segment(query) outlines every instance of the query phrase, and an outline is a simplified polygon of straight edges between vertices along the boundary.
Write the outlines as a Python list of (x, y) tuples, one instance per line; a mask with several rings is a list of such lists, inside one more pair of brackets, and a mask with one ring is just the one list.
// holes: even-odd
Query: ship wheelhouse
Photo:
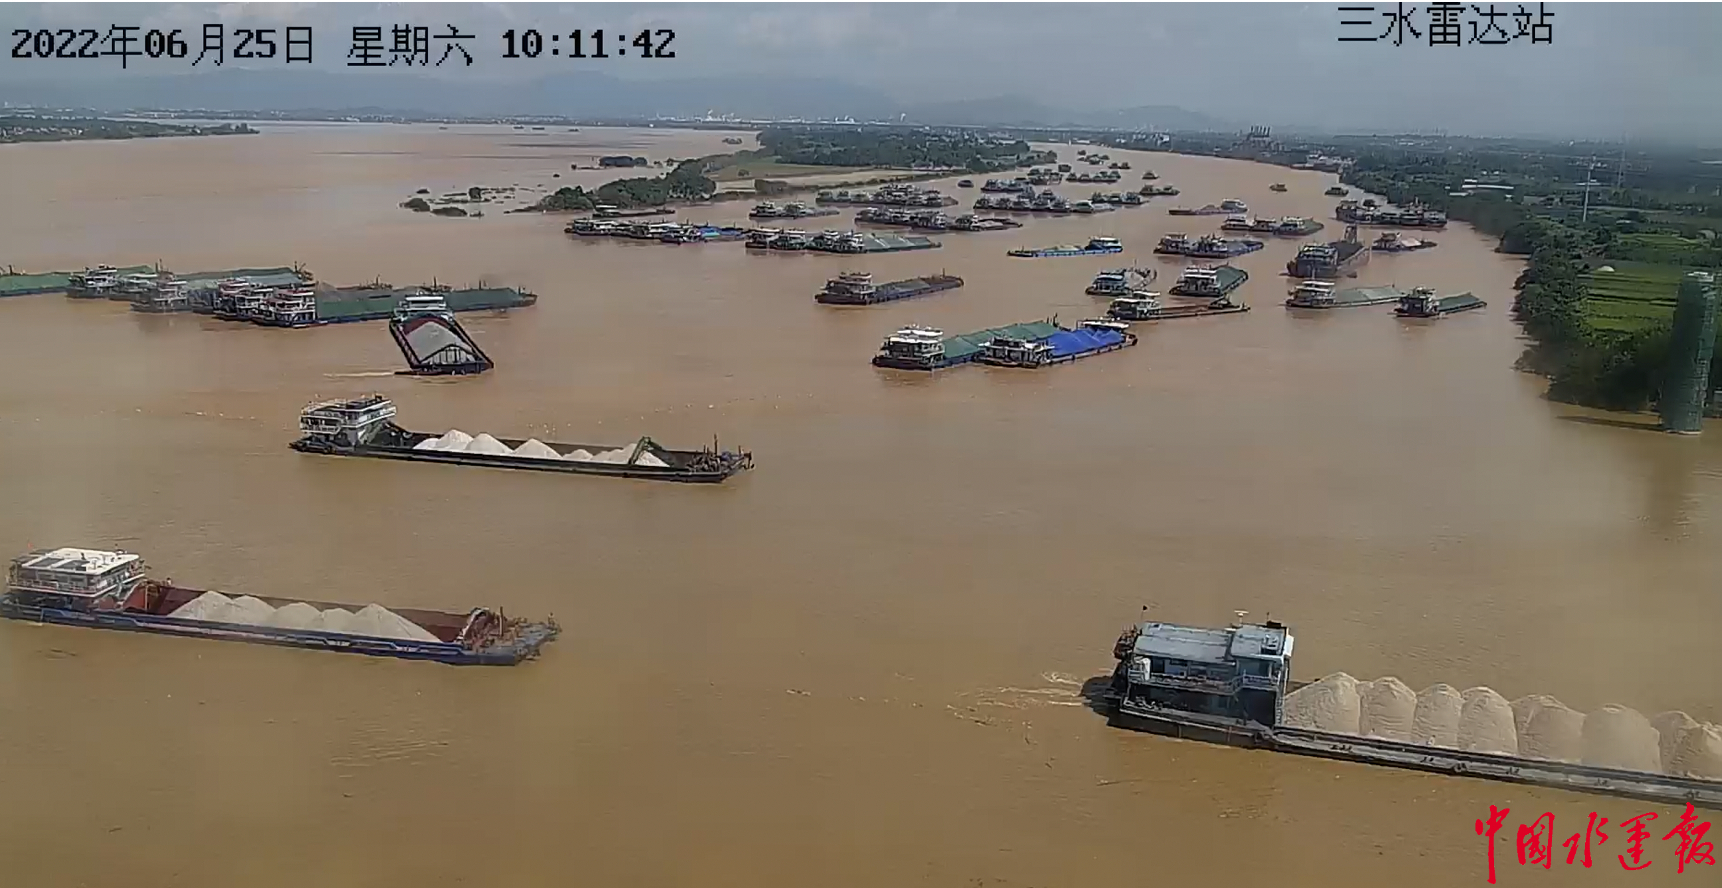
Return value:
[(12, 560), (7, 571), (7, 596), (26, 606), (86, 610), (104, 600), (123, 601), (144, 578), (144, 566), (141, 556), (131, 553), (63, 547), (32, 552)]
[(315, 403), (301, 411), (299, 422), (301, 432), (308, 437), (329, 444), (351, 447), (364, 444), (379, 430), (392, 421), (396, 414), (396, 407), (391, 400), (378, 393), (361, 398), (333, 400)]

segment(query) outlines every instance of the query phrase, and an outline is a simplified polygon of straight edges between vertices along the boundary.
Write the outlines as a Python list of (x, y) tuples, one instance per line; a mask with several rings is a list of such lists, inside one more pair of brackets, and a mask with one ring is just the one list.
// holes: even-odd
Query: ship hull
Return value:
[(1123, 704), (1114, 697), (1107, 707), (1109, 725), (1123, 729), (1251, 749), (1259, 749), (1366, 764), (1572, 790), (1670, 804), (1690, 803), (1714, 810), (1722, 810), (1722, 783), (1557, 762), (1394, 742), (1375, 738), (1282, 727), (1273, 728), (1240, 720), (1193, 715), (1173, 710)]
[[(739, 454), (715, 468), (661, 467), (472, 453), (413, 449), (414, 444), (437, 435), (400, 430), (396, 436), (400, 443), (344, 446), (309, 438), (302, 438), (291, 443), (290, 448), (303, 453), (332, 456), (362, 457), (519, 470), (563, 473), (691, 483), (720, 483), (752, 466), (751, 455)], [(583, 449), (593, 453), (617, 449), (614, 445), (548, 444), (560, 453)], [(664, 451), (672, 460), (688, 462), (702, 455), (692, 451)], [(498, 439), (512, 450), (525, 442), (518, 439)]]
[[(202, 621), (125, 610), (86, 611), (25, 605), (7, 596), (0, 596), (0, 617), (27, 622), (271, 645), (415, 660), (426, 660), (453, 665), (514, 665), (536, 656), (540, 647), (559, 632), (553, 624), (532, 624), (520, 639), (510, 645), (473, 649), (451, 642), (425, 642), (303, 630)], [(352, 605), (318, 603), (319, 609), (334, 607), (355, 611), (360, 608)], [(465, 620), (464, 615), (442, 614), (451, 620)]]
[(1062, 249), (1038, 250), (1010, 250), (1008, 255), (1018, 258), (1050, 258), (1113, 254), (1123, 252), (1123, 247), (1116, 248), (1060, 250)]
[(963, 279), (953, 276), (938, 276), (890, 282), (880, 285), (868, 297), (859, 297), (851, 294), (822, 291), (815, 295), (815, 300), (821, 304), (844, 306), (867, 306), (937, 293), (961, 287), (964, 283)]
[(1207, 306), (1179, 306), (1164, 308), (1152, 314), (1140, 315), (1130, 312), (1115, 312), (1109, 309), (1108, 316), (1115, 319), (1135, 323), (1140, 323), (1176, 319), (1213, 316), (1242, 313), (1250, 310), (1249, 305), (1234, 305), (1222, 308), (1211, 308)]

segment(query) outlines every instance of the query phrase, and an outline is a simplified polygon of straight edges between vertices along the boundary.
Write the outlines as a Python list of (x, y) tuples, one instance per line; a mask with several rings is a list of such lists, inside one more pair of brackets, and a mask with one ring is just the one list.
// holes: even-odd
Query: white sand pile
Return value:
[(563, 457), (564, 459), (574, 461), (591, 461), (594, 455), (587, 450), (578, 448)]
[(474, 438), (459, 429), (452, 429), (437, 439), (436, 449), (455, 452), (463, 450)]
[(1283, 722), (1290, 726), (1329, 732), (1358, 734), (1361, 708), (1356, 679), (1343, 672), (1329, 675), (1286, 696), (1283, 702)]
[(374, 603), (354, 613), (338, 608), (321, 611), (309, 603), (294, 602), (277, 609), (254, 597), (230, 598), (218, 592), (206, 592), (172, 612), (172, 617), (294, 630), (341, 632), (396, 639), (435, 642), (439, 640), (433, 634), (403, 617)]
[(529, 439), (513, 450), (515, 456), (543, 459), (561, 459), (560, 455), (553, 449), (536, 439)]
[(238, 623), (252, 625), (261, 625), (275, 610), (272, 606), (255, 597), (246, 595), (234, 598), (230, 607), (222, 616), (222, 622)]
[(602, 451), (593, 455), (592, 461), (604, 463), (621, 464), (627, 463), (631, 455), (632, 447), (627, 447), (606, 451)]
[(371, 604), (354, 613), (347, 623), (347, 631), (356, 634), (378, 637), (433, 642), (438, 640), (434, 635), (416, 624), (378, 605)]
[(668, 464), (650, 452), (642, 452), (640, 456), (636, 461), (635, 465), (655, 467), (668, 467)]
[(1553, 698), (1544, 698), (1547, 702), (1540, 703), (1530, 710), (1528, 719), (1518, 737), (1520, 755), (1533, 758), (1570, 762), (1581, 762), (1583, 755), (1583, 734), (1585, 718), (1584, 714), (1571, 709)]
[(342, 608), (330, 608), (322, 611), (322, 630), (332, 632), (349, 632), (353, 613)]
[(1631, 709), (1614, 705), (1608, 705), (1587, 715), (1582, 729), (1582, 760), (1585, 765), (1655, 773), (1661, 773), (1660, 735), (1643, 715)]
[(1670, 774), (1708, 780), (1722, 780), (1722, 725), (1704, 723), (1692, 725), (1684, 730), (1677, 744), (1666, 772)]
[(1667, 711), (1650, 718), (1650, 724), (1658, 731), (1660, 758), (1665, 772), (1672, 773), (1669, 769), (1673, 760), (1673, 756), (1683, 734), (1687, 729), (1700, 724), (1684, 711)]
[(277, 628), (300, 630), (319, 630), (323, 628), (322, 612), (313, 606), (302, 602), (294, 602), (277, 609), (264, 620), (262, 625)]
[(214, 617), (226, 612), (231, 605), (231, 599), (219, 592), (210, 591), (204, 593), (176, 609), (169, 615), (173, 617), (193, 620), (212, 621)]
[(1517, 755), (1518, 748), (1513, 709), (1506, 699), (1492, 688), (1476, 687), (1464, 691), (1458, 730), (1458, 747), (1463, 750), (1504, 755)]
[(1436, 684), (1418, 693), (1413, 725), (1414, 743), (1452, 748), (1458, 747), (1458, 731), (1463, 705), (1463, 698), (1457, 690), (1447, 684)]
[(475, 437), (463, 448), (462, 452), (479, 454), (500, 455), (512, 455), (513, 451), (506, 445), (487, 433), (482, 433)]
[(1412, 742), (1414, 738), (1414, 720), (1417, 701), (1416, 694), (1406, 685), (1395, 677), (1385, 677), (1369, 683), (1361, 692), (1360, 734), (1403, 742)]
[(1542, 706), (1555, 705), (1560, 702), (1550, 695), (1533, 694), (1520, 697), (1512, 701), (1511, 705), (1513, 710), (1515, 727), (1516, 731), (1520, 737), (1522, 746), (1527, 726), (1535, 711)]
[(418, 450), (435, 450), (439, 449), (440, 438), (435, 437), (431, 437), (420, 441), (414, 445), (413, 449)]

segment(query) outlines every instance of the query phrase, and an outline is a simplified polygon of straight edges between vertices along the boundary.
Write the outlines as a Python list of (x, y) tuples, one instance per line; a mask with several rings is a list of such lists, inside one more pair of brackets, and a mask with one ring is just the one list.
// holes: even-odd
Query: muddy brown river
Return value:
[[(1486, 843), (1472, 831), (1491, 803), (1513, 809), (1497, 841), (1499, 884), (1551, 884), (1514, 857), (1513, 829), (1548, 810), (1562, 839), (1593, 810), (1617, 823), (1646, 810), (1641, 803), (1181, 742), (1111, 729), (1082, 701), (1081, 683), (1110, 671), (1114, 634), (1146, 605), (1161, 620), (1222, 625), (1239, 609), (1292, 623), (1300, 679), (1332, 672), (1552, 695), (1581, 710), (1612, 702), (1722, 721), (1721, 433), (1683, 440), (1550, 404), (1512, 365), (1523, 344), (1507, 312), (1520, 263), (1462, 224), (1439, 233), (1434, 251), (1372, 259), (1357, 282), (1476, 291), (1490, 306), (1433, 323), (1397, 321), (1387, 306), (1301, 315), (1283, 309), (1290, 238), (1241, 259), (1249, 314), (1139, 325), (1139, 347), (1039, 373), (971, 367), (929, 377), (877, 371), (867, 362), (886, 333), (913, 322), (959, 331), (1104, 309), (1082, 290), (1096, 271), (1125, 264), (1158, 268), (1163, 290), (1182, 266), (1149, 254), (1162, 233), (1215, 231), (1221, 218), (1169, 218), (1166, 206), (1243, 198), (1256, 214), (1331, 217), (1330, 176), (1230, 161), (1112, 151), (1133, 190), (1148, 167), (1184, 193), (1103, 216), (1030, 220), (1016, 233), (949, 234), (941, 250), (883, 256), (751, 255), (738, 244), (674, 246), (567, 237), (560, 219), (518, 215), (443, 220), (397, 208), (414, 190), (602, 181), (568, 166), (607, 152), (682, 158), (726, 150), (717, 132), (296, 125), (249, 137), (0, 146), (0, 262), (31, 270), (161, 261), (182, 270), (303, 263), (326, 282), (507, 283), (542, 295), (535, 308), (461, 319), (499, 366), (479, 379), (392, 377), (401, 360), (382, 322), (279, 331), (50, 296), (0, 300), (0, 553), (58, 544), (128, 547), (177, 583), (263, 595), (556, 615), (566, 630), (541, 659), (516, 669), (477, 669), (7, 622), (0, 624), (0, 865), (17, 886), (907, 886), (1085, 886), (1226, 879), (1330, 887), (1483, 885)], [(393, 397), (408, 428), (620, 444), (646, 433), (673, 448), (719, 440), (753, 450), (759, 468), (723, 486), (705, 487), (300, 455), (286, 449), (307, 400), (372, 391)], [(859, 310), (819, 307), (811, 294), (851, 267), (888, 279), (948, 270), (968, 280), (958, 291)], [(1561, 885), (1673, 883), (1672, 810), (1659, 808), (1644, 872), (1622, 872), (1618, 834), (1589, 871), (1556, 859)], [(1018, 261), (1006, 250), (1120, 236), (1125, 255)], [(745, 223), (746, 202), (682, 217)]]

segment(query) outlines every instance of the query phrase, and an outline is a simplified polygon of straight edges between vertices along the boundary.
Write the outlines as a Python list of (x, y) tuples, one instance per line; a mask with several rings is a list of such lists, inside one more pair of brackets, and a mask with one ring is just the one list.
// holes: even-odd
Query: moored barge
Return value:
[(1000, 337), (1037, 341), (1050, 336), (1062, 329), (1052, 320), (986, 329), (972, 333), (947, 336), (940, 330), (917, 326), (905, 327), (887, 336), (871, 363), (876, 367), (905, 370), (932, 371), (974, 362), (988, 343)]
[(1393, 287), (1365, 287), (1336, 290), (1334, 284), (1319, 280), (1302, 281), (1285, 302), (1288, 308), (1323, 310), (1397, 303), (1407, 294)]
[(1211, 259), (1225, 259), (1250, 253), (1261, 249), (1266, 245), (1260, 240), (1240, 238), (1229, 238), (1218, 235), (1204, 235), (1193, 240), (1182, 234), (1169, 234), (1161, 239), (1154, 249), (1155, 254)]
[(1116, 237), (1094, 237), (1084, 246), (1070, 246), (1064, 245), (1045, 248), (1021, 248), (1008, 251), (1009, 256), (1021, 258), (1034, 258), (1065, 257), (1119, 253), (1123, 251), (1123, 245)]
[(1293, 687), (1291, 672), (1295, 640), (1287, 625), (1271, 620), (1255, 625), (1240, 621), (1223, 630), (1145, 621), (1127, 628), (1116, 640), (1112, 654), (1118, 662), (1100, 702), (1111, 726), (1185, 739), (1354, 762), (1535, 785), (1722, 810), (1722, 782), (1702, 779), (1386, 739), (1371, 735), (1317, 730), (1285, 724), (1285, 702)]
[(1229, 295), (1248, 279), (1247, 271), (1228, 265), (1214, 266), (1197, 266), (1186, 269), (1169, 290), (1170, 295), (1184, 297), (1213, 298)]
[(1223, 295), (1199, 305), (1166, 306), (1158, 299), (1158, 294), (1151, 291), (1137, 291), (1128, 295), (1115, 298), (1108, 307), (1107, 317), (1128, 322), (1142, 322), (1249, 312), (1249, 306)]
[(788, 218), (793, 219), (836, 215), (840, 213), (839, 209), (811, 206), (799, 201), (793, 201), (780, 206), (773, 202), (767, 201), (757, 204), (750, 212), (748, 217), (757, 219), (780, 218)]
[(1347, 200), (1339, 202), (1335, 210), (1335, 217), (1341, 221), (1356, 225), (1435, 229), (1444, 228), (1448, 220), (1444, 213), (1413, 206), (1402, 209), (1375, 206), (1372, 200), (1362, 201)]
[(1108, 320), (1084, 320), (1076, 329), (1061, 329), (1043, 338), (1034, 339), (1012, 336), (996, 336), (986, 343), (975, 358), (975, 362), (992, 366), (1028, 369), (1035, 369), (1069, 362), (1134, 346), (1139, 340), (1124, 323)]
[(1358, 239), (1356, 225), (1349, 225), (1342, 239), (1325, 244), (1312, 244), (1301, 247), (1295, 257), (1287, 263), (1287, 275), (1307, 279), (1336, 279), (1342, 276), (1355, 276), (1357, 268), (1367, 263), (1370, 252)]
[(824, 289), (815, 295), (815, 300), (821, 304), (834, 305), (863, 306), (921, 296), (961, 287), (964, 282), (960, 277), (944, 274), (940, 274), (875, 284), (871, 273), (857, 272), (842, 272), (838, 277), (829, 280)]
[(1170, 208), (1167, 214), (1183, 216), (1220, 215), (1244, 213), (1248, 212), (1247, 204), (1241, 200), (1233, 199), (1225, 199), (1218, 205), (1209, 204), (1199, 208)]
[(532, 657), (560, 631), (554, 619), (539, 622), (510, 618), (498, 610), (477, 607), (463, 613), (252, 596), (230, 597), (148, 579), (141, 557), (126, 552), (64, 547), (33, 551), (10, 561), (5, 592), (0, 595), (0, 616), (22, 621), (246, 642), (440, 662), (455, 665), (514, 665)]
[(1394, 253), (1409, 252), (1433, 248), (1438, 245), (1433, 241), (1404, 237), (1397, 232), (1386, 232), (1375, 239), (1371, 246), (1372, 250), (1379, 252)]
[(628, 445), (549, 444), (533, 439), (496, 438), (488, 435), (471, 436), (454, 429), (442, 435), (405, 430), (393, 422), (396, 412), (394, 403), (378, 393), (360, 398), (316, 402), (301, 411), (299, 421), (301, 436), (289, 446), (303, 453), (378, 458), (698, 483), (719, 483), (752, 466), (752, 455), (745, 451), (721, 451), (716, 444), (696, 451), (668, 450), (645, 436)]
[(1251, 218), (1241, 214), (1228, 217), (1221, 225), (1221, 231), (1227, 231), (1293, 237), (1309, 236), (1325, 228), (1324, 223), (1311, 219), (1296, 217), (1284, 217), (1277, 219)]
[(1409, 318), (1436, 318), (1459, 312), (1485, 308), (1487, 303), (1469, 292), (1439, 296), (1430, 288), (1419, 287), (1400, 297), (1396, 315)]

